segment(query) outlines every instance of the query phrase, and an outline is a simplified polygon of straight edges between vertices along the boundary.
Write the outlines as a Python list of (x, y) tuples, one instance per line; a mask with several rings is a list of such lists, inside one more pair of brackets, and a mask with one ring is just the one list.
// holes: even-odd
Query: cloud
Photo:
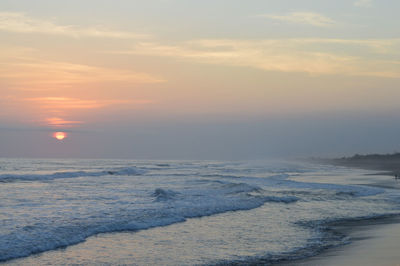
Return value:
[(100, 102), (95, 100), (85, 100), (73, 98), (61, 97), (39, 97), (35, 98), (28, 98), (24, 100), (31, 102), (37, 105), (42, 109), (58, 110), (63, 109), (61, 110), (70, 109), (93, 109), (102, 107), (106, 105), (104, 102)]
[[(0, 119), (7, 121), (9, 120), (22, 121), (36, 125), (53, 127), (58, 126), (68, 127), (79, 126), (84, 123), (82, 117), (91, 113), (103, 110), (119, 110), (136, 109), (155, 102), (145, 99), (136, 99), (132, 93), (125, 93), (123, 97), (118, 93), (113, 94), (112, 88), (122, 88), (127, 91), (131, 87), (135, 87), (139, 84), (156, 84), (165, 81), (149, 74), (137, 72), (127, 69), (121, 69), (93, 66), (68, 62), (52, 61), (43, 59), (38, 51), (30, 48), (20, 47), (11, 47), (0, 45), (0, 87), (4, 95), (0, 99)], [(105, 95), (98, 92), (97, 88), (107, 88), (111, 93), (104, 91), (108, 96), (104, 99)], [(75, 92), (79, 90), (79, 98), (74, 97)], [(49, 120), (51, 118), (58, 118)]]
[(18, 87), (25, 87), (33, 89), (37, 88), (40, 89), (51, 87), (55, 88), (60, 87), (69, 87), (79, 84), (89, 84), (111, 82), (122, 82), (128, 84), (157, 83), (165, 82), (165, 80), (158, 78), (146, 73), (136, 72), (129, 70), (101, 67), (75, 63), (45, 60), (37, 56), (35, 50), (18, 47), (0, 47), (0, 79), (9, 86)]
[(104, 108), (108, 106), (117, 105), (120, 107), (124, 105), (133, 108), (138, 105), (154, 103), (152, 101), (144, 100), (122, 100), (118, 99), (98, 100), (89, 100), (65, 97), (36, 97), (32, 98), (26, 98), (21, 100), (27, 105), (32, 105), (34, 109), (39, 109), (39, 115), (44, 119), (34, 122), (43, 126), (56, 127), (74, 127), (85, 123), (82, 121), (65, 119), (64, 117), (73, 115), (71, 111), (78, 110), (80, 114), (84, 110), (97, 109)]
[(84, 123), (81, 121), (76, 121), (66, 120), (62, 118), (56, 117), (50, 117), (52, 118), (48, 118), (43, 121), (42, 121), (45, 126), (49, 126), (51, 127), (58, 128), (62, 127), (63, 128), (76, 126)]
[(118, 31), (112, 30), (102, 27), (88, 27), (88, 28), (72, 25), (59, 25), (53, 22), (53, 21), (29, 17), (23, 13), (7, 12), (0, 12), (0, 30), (3, 31), (18, 33), (36, 33), (54, 35), (59, 35), (78, 38), (81, 37), (97, 37), (106, 38), (129, 39), (143, 39), (151, 37), (145, 34), (141, 34), (124, 31)]
[(170, 57), (177, 59), (182, 59), (204, 63), (257, 68), (267, 71), (294, 72), (301, 72), (316, 75), (333, 74), (390, 77), (400, 77), (400, 65), (392, 59), (394, 54), (398, 54), (400, 43), (400, 39), (376, 40), (361, 40), (327, 39), (309, 38), (311, 39), (282, 39), (260, 40), (234, 40), (230, 39), (196, 40), (169, 45), (154, 43), (140, 43), (128, 51), (118, 51), (114, 53)]
[(262, 17), (274, 20), (297, 24), (301, 24), (310, 25), (318, 27), (327, 27), (332, 26), (336, 24), (336, 22), (330, 18), (327, 17), (317, 13), (309, 12), (294, 12), (283, 15), (275, 15), (269, 14), (263, 15), (259, 15), (259, 17)]
[(125, 105), (140, 104), (145, 104), (152, 103), (152, 101), (146, 100), (122, 100), (118, 99), (100, 100), (85, 100), (76, 98), (62, 97), (38, 97), (34, 98), (26, 98), (25, 101), (32, 102), (37, 105), (42, 109), (53, 110), (59, 110), (82, 109), (93, 109), (100, 108), (112, 105), (120, 105), (127, 104)]
[(373, 1), (374, 0), (359, 0), (355, 2), (354, 5), (358, 7), (361, 7), (368, 8), (372, 7)]

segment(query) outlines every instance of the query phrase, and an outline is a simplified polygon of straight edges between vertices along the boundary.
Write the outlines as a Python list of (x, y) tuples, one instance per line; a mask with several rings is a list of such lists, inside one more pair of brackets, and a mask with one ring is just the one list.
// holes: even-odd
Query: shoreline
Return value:
[[(306, 258), (294, 259), (296, 260), (278, 262), (272, 265), (295, 266), (338, 266), (336, 265), (373, 266), (377, 265), (386, 266), (400, 266), (400, 253), (397, 248), (400, 241), (400, 213), (381, 217), (334, 222), (326, 224), (326, 230), (331, 230), (335, 233), (348, 237), (349, 243), (342, 245), (326, 248), (314, 255)], [(399, 173), (400, 163), (394, 167), (392, 163), (389, 168), (379, 160), (374, 162), (370, 160), (355, 163), (346, 158), (344, 159), (323, 160), (318, 163), (375, 171), (377, 172), (365, 175), (367, 176), (389, 176), (394, 178), (387, 180), (374, 180), (374, 183), (365, 185), (390, 189), (400, 190), (400, 182), (395, 175)]]
[(332, 165), (353, 168), (376, 171), (380, 174), (393, 176), (398, 178), (400, 174), (400, 153), (395, 153), (393, 154), (377, 154), (359, 155), (357, 154), (351, 157), (347, 157), (332, 159), (325, 159), (319, 158), (312, 159), (313, 162)]
[(345, 221), (330, 224), (328, 228), (336, 233), (344, 235), (349, 238), (350, 243), (338, 246), (327, 248), (314, 256), (309, 257), (296, 260), (279, 262), (274, 265), (293, 266), (318, 266), (351, 265), (376, 266), (374, 265), (389, 266), (400, 265), (400, 253), (397, 248), (400, 237), (400, 214), (389, 217), (372, 218), (363, 220)]

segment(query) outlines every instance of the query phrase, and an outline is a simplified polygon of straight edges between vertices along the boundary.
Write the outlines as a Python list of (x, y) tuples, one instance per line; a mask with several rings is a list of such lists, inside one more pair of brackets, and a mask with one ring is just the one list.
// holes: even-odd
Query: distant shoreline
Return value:
[(343, 166), (355, 168), (359, 168), (369, 170), (383, 171), (381, 174), (396, 176), (400, 176), (400, 153), (395, 153), (391, 154), (373, 154), (361, 155), (357, 154), (351, 157), (346, 157), (331, 159), (314, 159), (321, 163), (325, 163), (339, 166)]

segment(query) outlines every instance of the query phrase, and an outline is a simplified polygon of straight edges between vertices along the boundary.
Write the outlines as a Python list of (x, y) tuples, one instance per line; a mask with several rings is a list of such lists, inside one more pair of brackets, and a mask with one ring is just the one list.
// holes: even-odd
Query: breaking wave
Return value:
[(61, 178), (68, 178), (87, 177), (91, 177), (111, 175), (122, 176), (126, 175), (129, 176), (140, 175), (145, 173), (145, 171), (137, 168), (133, 166), (134, 167), (128, 167), (99, 171), (76, 171), (62, 172), (58, 172), (47, 174), (4, 174), (0, 175), (0, 182), (28, 181), (38, 181), (51, 180)]
[(165, 190), (160, 188), (156, 188), (158, 189), (155, 189), (154, 193), (152, 193), (152, 196), (156, 198), (156, 201), (164, 201), (172, 199), (174, 199), (179, 193), (176, 192), (171, 190)]

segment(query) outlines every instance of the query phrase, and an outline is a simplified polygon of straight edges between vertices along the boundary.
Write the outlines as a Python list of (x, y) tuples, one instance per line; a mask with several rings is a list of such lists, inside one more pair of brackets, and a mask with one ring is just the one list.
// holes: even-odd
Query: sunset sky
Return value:
[[(147, 1), (109, 0), (62, 1), (52, 0), (1, 0), (0, 6), (0, 157), (67, 157), (157, 159), (251, 159), (288, 156), (332, 156), (363, 152), (400, 152), (400, 21), (398, 17), (400, 0), (201, 0), (151, 0)], [(60, 141), (52, 137), (55, 132), (67, 132), (67, 137)]]

